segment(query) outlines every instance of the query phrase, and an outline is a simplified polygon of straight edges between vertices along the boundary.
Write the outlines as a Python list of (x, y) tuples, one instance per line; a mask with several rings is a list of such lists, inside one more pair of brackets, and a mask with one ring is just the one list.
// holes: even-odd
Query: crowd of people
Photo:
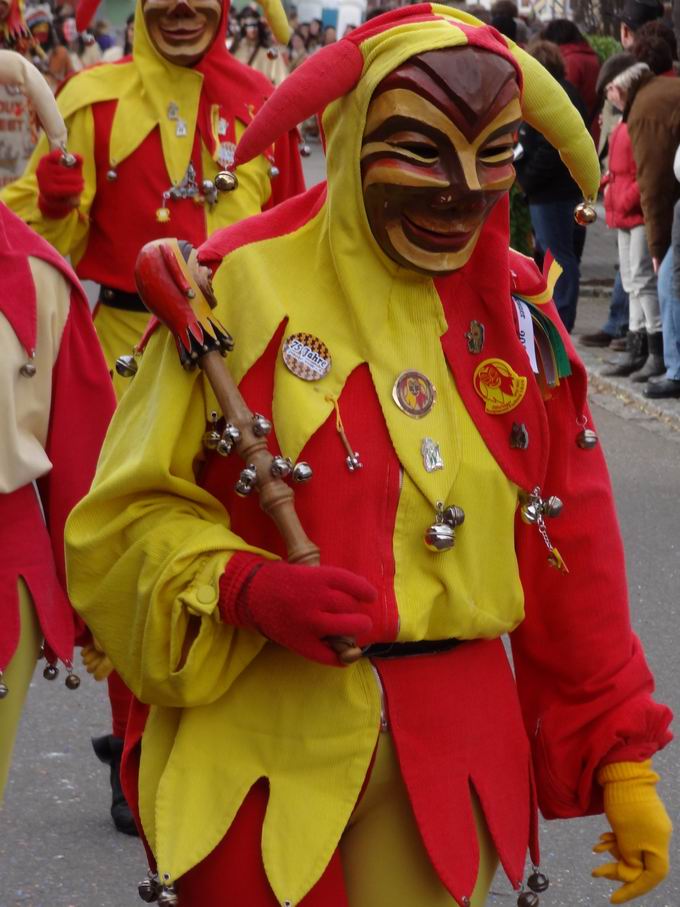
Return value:
[[(653, 700), (653, 679), (628, 613), (624, 559), (607, 470), (588, 406), (585, 372), (571, 343), (579, 292), (579, 264), (601, 177), (608, 225), (618, 230), (619, 275), (612, 318), (627, 344), (612, 371), (648, 383), (648, 396), (680, 396), (679, 186), (680, 84), (674, 65), (677, 55), (657, 0), (625, 0), (620, 53), (603, 64), (573, 22), (525, 23), (512, 0), (499, 0), (478, 22), (438, 4), (376, 11), (341, 35), (318, 19), (304, 23), (274, 0), (232, 12), (228, 0), (142, 0), (118, 36), (87, 7), (23, 7), (22, 0), (0, 0), (0, 30), (6, 46), (35, 61), (54, 90), (17, 101), (17, 79), (3, 78), (7, 154), (0, 205), (1, 423), (6, 441), (0, 452), (0, 798), (23, 703), (38, 656), (50, 681), (65, 667), (67, 688), (78, 688), (72, 649), (79, 644), (87, 671), (110, 688), (111, 733), (92, 741), (96, 756), (109, 766), (115, 828), (143, 838), (152, 864), (139, 896), (169, 907), (240, 902), (256, 905), (453, 904), (482, 907), (500, 861), (522, 907), (533, 907), (549, 881), (538, 865), (537, 814), (566, 819), (604, 811), (610, 827), (594, 849), (611, 860), (592, 874), (620, 883), (616, 903), (644, 896), (668, 873), (671, 822), (657, 793), (652, 757), (670, 741), (671, 710)], [(323, 116), (328, 181), (305, 192), (299, 127)], [(529, 209), (536, 262), (509, 248), (508, 196), (516, 177)], [(92, 318), (79, 278), (100, 285)], [(511, 637), (514, 673), (501, 638)]]

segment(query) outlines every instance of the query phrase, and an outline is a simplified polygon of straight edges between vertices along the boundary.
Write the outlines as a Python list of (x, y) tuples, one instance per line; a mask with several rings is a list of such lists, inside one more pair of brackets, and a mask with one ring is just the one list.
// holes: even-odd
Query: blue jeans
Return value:
[(680, 298), (674, 293), (673, 284), (673, 250), (671, 246), (665, 256), (658, 271), (658, 293), (661, 310), (664, 352), (664, 361), (667, 369), (666, 378), (680, 381)]
[(580, 268), (574, 245), (576, 224), (574, 218), (575, 201), (561, 201), (529, 204), (529, 209), (537, 244), (544, 255), (549, 250), (564, 270), (555, 287), (554, 299), (561, 318), (567, 330), (572, 331), (576, 317), (580, 278)]
[(623, 288), (620, 270), (617, 270), (611, 297), (609, 311), (608, 319), (602, 329), (605, 333), (609, 334), (613, 337), (619, 337), (624, 336), (628, 328), (629, 310), (629, 302), (628, 295)]

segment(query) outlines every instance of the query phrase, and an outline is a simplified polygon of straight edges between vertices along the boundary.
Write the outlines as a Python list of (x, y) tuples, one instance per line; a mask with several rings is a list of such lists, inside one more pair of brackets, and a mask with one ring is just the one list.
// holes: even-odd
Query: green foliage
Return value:
[(623, 49), (619, 41), (612, 37), (603, 35), (596, 35), (590, 34), (585, 37), (598, 55), (601, 63), (615, 54), (621, 53)]

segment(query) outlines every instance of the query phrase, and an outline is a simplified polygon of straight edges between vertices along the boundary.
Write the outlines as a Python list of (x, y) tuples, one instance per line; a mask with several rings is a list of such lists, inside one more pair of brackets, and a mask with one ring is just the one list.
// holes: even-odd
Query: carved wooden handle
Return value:
[[(288, 562), (310, 566), (318, 566), (320, 562), (319, 549), (307, 536), (295, 510), (293, 490), (281, 479), (272, 474), (272, 465), (274, 458), (267, 446), (265, 438), (255, 435), (253, 414), (248, 408), (235, 382), (218, 351), (210, 351), (198, 360), (214, 392), (225, 419), (240, 431), (240, 439), (235, 445), (238, 452), (246, 464), (251, 464), (255, 467), (256, 477), (255, 481), (262, 509), (275, 523), (284, 541)], [(343, 663), (350, 664), (362, 657), (362, 652), (353, 640), (346, 637), (329, 637), (327, 641)]]

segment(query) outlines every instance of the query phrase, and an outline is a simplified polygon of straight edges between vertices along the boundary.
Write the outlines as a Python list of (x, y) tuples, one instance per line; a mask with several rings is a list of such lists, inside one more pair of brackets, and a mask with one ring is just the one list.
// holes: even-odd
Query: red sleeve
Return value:
[[(641, 646), (630, 625), (623, 549), (607, 468), (601, 448), (582, 450), (576, 443), (581, 415), (594, 427), (586, 402), (586, 376), (566, 334), (560, 329), (572, 361), (573, 375), (562, 383), (546, 406), (550, 432), (550, 459), (542, 494), (559, 496), (565, 502), (561, 516), (545, 521), (553, 544), (559, 549), (570, 571), (566, 576), (547, 564), (547, 550), (536, 527), (517, 522), (517, 554), (525, 593), (526, 619), (511, 636), (517, 682), (525, 722), (532, 745), (540, 808), (547, 818), (578, 816), (602, 811), (601, 790), (595, 779), (598, 767), (613, 761), (643, 761), (669, 742), (670, 709), (653, 701), (654, 683)], [(553, 303), (546, 311), (559, 323)]]
[(72, 290), (70, 310), (63, 332), (57, 358), (53, 370), (51, 407), (46, 452), (52, 464), (52, 470), (39, 480), (38, 484), (59, 578), (63, 588), (67, 589), (64, 552), (64, 526), (70, 511), (87, 492), (92, 482), (101, 446), (115, 406), (112, 383), (94, 329), (90, 313), (84, 300), (77, 291)]
[(272, 182), (272, 195), (263, 210), (270, 208), (288, 199), (305, 191), (305, 183), (299, 151), (300, 138), (297, 129), (291, 131), (277, 141), (274, 148), (275, 162), (280, 174)]

